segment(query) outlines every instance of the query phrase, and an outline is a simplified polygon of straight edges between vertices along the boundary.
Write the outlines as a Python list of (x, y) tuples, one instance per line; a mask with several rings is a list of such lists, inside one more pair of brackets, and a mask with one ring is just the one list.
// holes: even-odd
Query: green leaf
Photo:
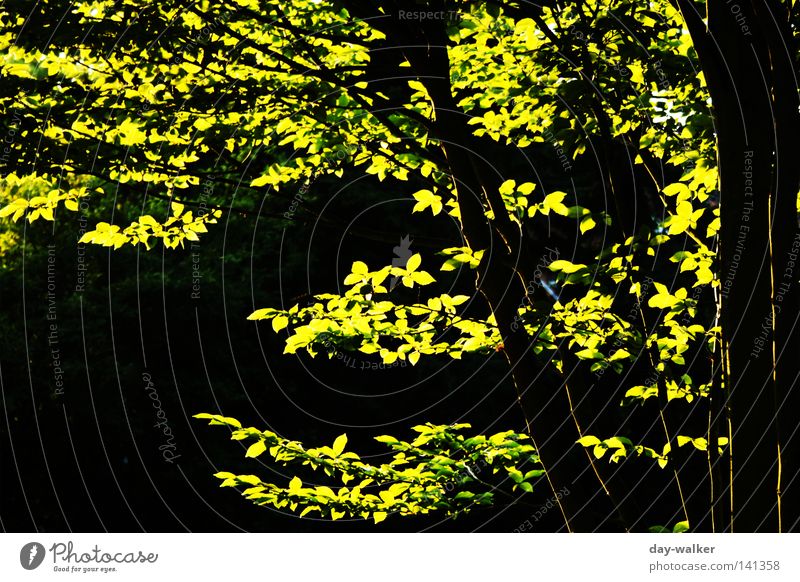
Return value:
[(387, 516), (387, 514), (388, 513), (379, 511), (380, 512), (374, 512), (373, 515), (374, 523), (377, 524), (385, 520)]
[(585, 447), (593, 446), (598, 444), (602, 441), (598, 437), (589, 435), (588, 435), (578, 439), (577, 443)]
[(535, 469), (537, 470), (532, 470), (525, 473), (524, 478), (526, 481), (530, 479), (536, 478), (544, 475), (545, 471), (541, 469)]
[(443, 208), (443, 204), (441, 198), (433, 193), (429, 190), (422, 190), (412, 195), (417, 201), (411, 212), (421, 212), (430, 206), (434, 215), (438, 215)]
[(592, 348), (587, 348), (576, 352), (575, 356), (581, 359), (588, 360), (598, 360), (603, 358), (603, 354), (597, 350)]
[(563, 204), (563, 200), (566, 198), (567, 194), (563, 192), (554, 192), (547, 195), (543, 202), (543, 213), (547, 215), (550, 211), (563, 216), (568, 216), (569, 210), (567, 206)]
[(284, 329), (288, 326), (289, 318), (284, 315), (279, 315), (274, 317), (272, 321), (272, 328), (276, 333)]
[(241, 482), (252, 485), (259, 485), (260, 481), (259, 477), (255, 475), (240, 475), (236, 477)]
[(333, 444), (332, 448), (334, 456), (338, 456), (343, 452), (348, 440), (346, 434), (343, 434), (336, 438)]
[(513, 193), (515, 189), (516, 184), (515, 180), (511, 179), (503, 182), (499, 189), (499, 193), (505, 195), (509, 195)]
[(674, 297), (668, 293), (664, 294), (658, 294), (651, 297), (648, 301), (648, 305), (653, 308), (664, 309), (670, 308), (675, 305), (679, 300), (675, 297)]
[(549, 269), (555, 272), (563, 272), (569, 274), (577, 272), (581, 270), (586, 269), (586, 265), (580, 264), (574, 264), (568, 261), (559, 259), (551, 262), (548, 266)]
[(251, 445), (248, 449), (245, 456), (248, 457), (253, 458), (257, 457), (263, 453), (266, 449), (266, 445), (263, 440), (259, 440)]
[(534, 190), (536, 186), (535, 184), (530, 182), (525, 183), (521, 184), (515, 189), (518, 193), (524, 196), (530, 195)]
[(331, 509), (331, 519), (334, 521), (342, 518), (345, 517), (346, 513), (345, 512), (341, 512), (334, 509)]
[(603, 441), (606, 446), (610, 448), (621, 449), (619, 448), (625, 449), (625, 444), (621, 437), (612, 437)]
[(614, 361), (627, 359), (631, 358), (631, 354), (625, 349), (618, 349), (608, 360), (612, 362)]
[(684, 533), (690, 530), (690, 526), (688, 521), (682, 521), (677, 523), (676, 523), (674, 527), (673, 528), (673, 533)]
[(514, 482), (518, 484), (522, 482), (524, 479), (523, 473), (514, 467), (507, 467), (507, 472), (508, 470), (509, 475)]
[(421, 255), (417, 253), (411, 256), (408, 260), (405, 269), (410, 272), (416, 271), (416, 270), (421, 264), (422, 258), (421, 260)]
[(582, 219), (579, 226), (580, 230), (582, 234), (592, 229), (597, 225), (593, 218), (589, 216)]
[(674, 183), (667, 186), (663, 189), (663, 193), (667, 196), (671, 196), (686, 197), (690, 196), (690, 192), (688, 187), (682, 183)]
[(420, 271), (412, 274), (411, 277), (412, 280), (419, 285), (423, 286), (431, 284), (435, 282), (435, 279), (428, 273), (424, 271)]

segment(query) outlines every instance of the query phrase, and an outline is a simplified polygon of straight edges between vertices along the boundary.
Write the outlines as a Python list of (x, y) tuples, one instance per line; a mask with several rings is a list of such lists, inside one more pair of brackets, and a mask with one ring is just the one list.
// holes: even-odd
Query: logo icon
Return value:
[[(401, 239), (399, 245), (393, 248), (393, 251), (395, 256), (392, 260), (392, 266), (404, 268), (413, 254), (410, 247), (413, 242), (410, 238), (410, 234), (406, 234), (406, 236)], [(392, 276), (390, 280), (390, 285), (389, 290), (391, 291), (395, 288), (399, 281), (399, 277)]]
[(20, 552), (20, 562), (23, 568), (27, 570), (33, 570), (40, 566), (44, 559), (46, 552), (44, 546), (37, 542), (30, 542), (23, 546)]

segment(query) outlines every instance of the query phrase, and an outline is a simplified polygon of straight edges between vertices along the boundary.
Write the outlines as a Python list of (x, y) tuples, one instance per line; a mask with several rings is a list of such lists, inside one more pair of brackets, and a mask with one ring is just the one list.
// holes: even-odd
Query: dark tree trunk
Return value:
[(800, 366), (798, 355), (798, 332), (791, 333), (798, 315), (798, 269), (792, 265), (792, 250), (798, 235), (796, 202), (800, 181), (797, 143), (800, 138), (794, 43), (789, 30), (787, 9), (774, 0), (749, 0), (734, 4), (721, 0), (707, 1), (708, 28), (703, 23), (697, 6), (688, 0), (679, 0), (705, 75), (713, 103), (721, 187), (720, 274), (721, 282), (722, 367), (728, 421), (732, 438), (732, 462), (726, 472), (728, 483), (715, 482), (715, 529), (747, 532), (789, 530), (797, 520), (797, 506), (786, 494), (786, 486), (797, 474), (797, 445), (788, 438), (798, 424), (797, 379)]
[[(427, 47), (407, 52), (413, 68), (425, 85), (433, 101), (436, 118), (433, 136), (441, 140), (456, 187), (464, 237), (473, 249), (487, 249), (487, 260), (478, 278), (478, 288), (490, 305), (503, 339), (503, 351), (508, 361), (529, 431), (547, 472), (552, 491), (569, 490), (575, 493), (564, 497), (558, 502), (568, 531), (591, 531), (607, 528), (620, 529), (620, 523), (612, 523), (616, 516), (606, 491), (595, 473), (586, 451), (575, 443), (580, 437), (567, 383), (549, 378), (535, 361), (531, 347), (533, 340), (521, 326), (514, 325), (519, 307), (527, 298), (525, 273), (533, 269), (519, 227), (510, 221), (497, 191), (503, 179), (484, 161), (464, 116), (459, 110), (452, 95), (449, 77), (450, 70), (444, 31), (437, 35), (428, 28)], [(496, 218), (489, 222), (484, 213), (490, 207)]]
[[(560, 518), (554, 510), (544, 526), (575, 531), (591, 531), (599, 529), (620, 529), (613, 506), (592, 465), (592, 460), (577, 442), (580, 436), (566, 383), (555, 380), (535, 361), (530, 337), (521, 325), (514, 325), (519, 307), (527, 298), (525, 273), (536, 269), (519, 227), (509, 219), (498, 190), (502, 181), (490, 159), (483, 161), (482, 156), (492, 157), (478, 147), (465, 118), (455, 103), (450, 84), (450, 67), (444, 22), (438, 21), (411, 21), (399, 19), (395, 13), (393, 17), (376, 19), (374, 24), (387, 34), (387, 45), (400, 47), (412, 66), (411, 70), (426, 87), (433, 101), (436, 119), (432, 131), (433, 137), (441, 141), (456, 190), (464, 237), (471, 248), (488, 250), (477, 280), (478, 289), (487, 301), (497, 322), (503, 341), (502, 350), (510, 365), (510, 371), (529, 432), (546, 469), (554, 503), (559, 506)], [(369, 15), (370, 7), (360, 2), (347, 2), (354, 13), (365, 16)], [(572, 493), (556, 500), (555, 492), (566, 488)], [(484, 214), (489, 209), (494, 211), (495, 219), (490, 222)], [(436, 6), (431, 2), (429, 9), (444, 9), (445, 5)], [(397, 69), (401, 75), (407, 69)]]

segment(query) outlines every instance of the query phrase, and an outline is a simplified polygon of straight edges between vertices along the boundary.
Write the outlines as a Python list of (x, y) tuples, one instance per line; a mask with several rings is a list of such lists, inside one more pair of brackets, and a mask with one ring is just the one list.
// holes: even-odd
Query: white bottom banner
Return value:
[(800, 536), (793, 534), (644, 534), (526, 535), (504, 534), (26, 534), (3, 534), (0, 538), (0, 580), (13, 582), (25, 580), (161, 580), (189, 576), (199, 580), (235, 581), (242, 580), (376, 581), (509, 580), (612, 580), (616, 582), (652, 580), (760, 580), (769, 581), (800, 580)]

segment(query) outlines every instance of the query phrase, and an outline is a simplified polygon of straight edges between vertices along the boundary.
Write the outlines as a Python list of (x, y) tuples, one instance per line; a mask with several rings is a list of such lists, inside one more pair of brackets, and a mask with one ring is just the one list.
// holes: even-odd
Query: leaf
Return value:
[(548, 266), (549, 269), (555, 272), (561, 271), (565, 273), (570, 274), (577, 272), (581, 270), (586, 269), (586, 265), (580, 264), (574, 264), (568, 261), (559, 259), (551, 262)]
[(603, 354), (597, 350), (590, 348), (586, 348), (576, 353), (575, 356), (581, 359), (588, 360), (598, 360), (603, 358)]
[[(28, 201), (23, 198), (18, 198), (0, 210), (0, 217), (6, 217), (17, 212), (24, 213), (24, 211), (28, 206)], [(18, 217), (15, 214), (14, 220), (16, 221)]]
[(336, 438), (333, 444), (332, 448), (334, 456), (338, 456), (343, 452), (345, 447), (348, 440), (346, 434), (343, 434)]
[(721, 224), (720, 218), (716, 216), (709, 224), (707, 228), (706, 236), (710, 238), (711, 237), (715, 236), (718, 232), (720, 228)]
[(258, 476), (252, 475), (240, 475), (236, 478), (241, 482), (256, 486), (261, 482)]
[(674, 527), (673, 528), (673, 533), (684, 533), (690, 530), (690, 526), (688, 521), (682, 521), (677, 523), (676, 523)]
[(515, 189), (516, 184), (515, 180), (511, 179), (503, 182), (499, 189), (499, 193), (505, 195), (509, 195), (513, 193)]
[(714, 274), (708, 267), (703, 267), (694, 272), (697, 279), (697, 281), (693, 286), (706, 285), (710, 283), (714, 280)]
[(337, 497), (333, 490), (326, 486), (318, 486), (315, 490), (317, 496), (328, 497), (326, 498), (336, 499)]
[(616, 448), (609, 459), (610, 462), (617, 463), (620, 458), (627, 456), (627, 450), (624, 448)]
[(319, 510), (319, 506), (316, 506), (310, 505), (306, 507), (305, 507), (301, 513), (300, 512), (299, 517), (303, 517), (312, 511)]
[(299, 492), (302, 486), (302, 481), (295, 475), (290, 481), (288, 486), (288, 490), (293, 493)]
[(682, 233), (686, 231), (691, 225), (690, 221), (684, 217), (676, 216), (671, 216), (668, 222), (669, 226), (668, 233), (671, 235), (677, 235)]
[(288, 326), (289, 318), (284, 315), (279, 315), (274, 317), (272, 321), (272, 328), (276, 333), (284, 329)]
[(195, 418), (202, 419), (206, 419), (210, 420), (209, 424), (214, 425), (214, 424), (219, 425), (231, 426), (238, 429), (242, 429), (241, 423), (237, 419), (229, 417), (224, 417), (220, 415), (216, 415), (207, 413), (201, 413), (193, 416)]
[(631, 357), (631, 354), (627, 350), (623, 348), (616, 351), (609, 359), (610, 362), (627, 359)]
[(264, 186), (272, 181), (273, 179), (270, 174), (266, 174), (254, 179), (250, 182), (250, 186), (254, 188), (258, 188)]
[(588, 435), (581, 438), (576, 442), (585, 447), (593, 446), (598, 444), (601, 442), (599, 438), (595, 436)]
[(518, 193), (524, 196), (530, 195), (534, 190), (536, 186), (535, 184), (530, 182), (525, 183), (521, 184), (515, 189)]
[(507, 467), (507, 472), (508, 470), (509, 475), (514, 482), (518, 484), (522, 482), (524, 479), (523, 473), (514, 467)]
[(435, 282), (435, 279), (428, 273), (424, 271), (420, 271), (412, 274), (411, 279), (416, 283), (421, 286), (428, 285)]
[(256, 320), (265, 319), (272, 314), (275, 310), (271, 308), (263, 308), (257, 310), (249, 315), (247, 318), (249, 320)]
[(554, 192), (547, 195), (543, 202), (543, 210), (544, 214), (548, 214), (551, 210), (555, 213), (564, 216), (568, 216), (569, 210), (567, 206), (563, 204), (563, 200), (566, 198), (567, 194), (563, 192)]
[(334, 509), (332, 509), (331, 512), (331, 519), (335, 521), (336, 520), (345, 517), (346, 513), (345, 512), (341, 512)]
[(592, 229), (597, 225), (593, 218), (589, 216), (582, 219), (579, 226), (580, 230), (582, 234)]
[(671, 308), (673, 306), (678, 302), (678, 298), (674, 297), (668, 293), (660, 293), (653, 296), (648, 300), (648, 305), (651, 307), (661, 309)]
[(690, 197), (690, 192), (688, 186), (682, 183), (674, 183), (665, 187), (662, 191), (666, 196), (676, 196), (676, 194), (679, 198), (686, 197)]
[(410, 272), (415, 271), (421, 264), (421, 255), (418, 253), (411, 256), (407, 261), (405, 269)]
[(245, 456), (251, 458), (257, 457), (263, 453), (267, 448), (265, 443), (263, 440), (259, 440), (251, 445), (248, 449)]
[(445, 272), (450, 271), (456, 270), (457, 267), (462, 264), (462, 262), (452, 258), (445, 260), (440, 270)]
[(374, 523), (377, 524), (385, 520), (387, 516), (387, 512), (382, 512), (378, 511), (380, 512), (374, 512), (373, 515)]
[(354, 285), (359, 283), (363, 281), (363, 275), (358, 274), (354, 273), (350, 273), (352, 274), (347, 275), (343, 281), (344, 285)]
[(524, 478), (526, 481), (530, 479), (536, 478), (544, 475), (545, 471), (541, 469), (535, 469), (537, 470), (532, 470), (526, 473), (525, 472)]
[(412, 195), (418, 201), (413, 208), (411, 212), (421, 212), (430, 206), (434, 215), (438, 215), (443, 208), (442, 198), (434, 194), (429, 190), (422, 190)]
[(603, 441), (606, 446), (610, 448), (621, 449), (625, 449), (626, 444), (630, 444), (627, 438), (621, 437), (612, 437)]
[(642, 65), (637, 64), (633, 63), (627, 66), (627, 67), (631, 73), (631, 82), (637, 84), (644, 82), (643, 71)]

